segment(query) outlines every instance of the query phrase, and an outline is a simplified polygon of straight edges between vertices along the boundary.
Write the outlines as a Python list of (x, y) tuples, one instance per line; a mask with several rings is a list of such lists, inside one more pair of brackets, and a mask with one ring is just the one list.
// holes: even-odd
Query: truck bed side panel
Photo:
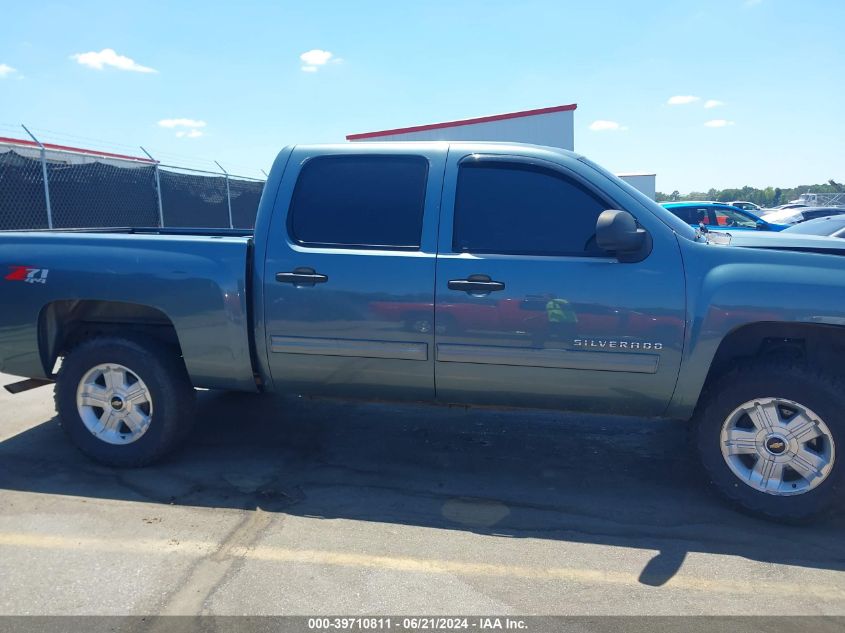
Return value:
[[(250, 325), (247, 315), (246, 275), (249, 239), (240, 237), (216, 237), (68, 233), (51, 233), (5, 233), (0, 238), (0, 371), (26, 377), (47, 377), (52, 368), (46, 366), (42, 351), (44, 342), (39, 340), (39, 321), (46, 307), (54, 301), (92, 300), (132, 303), (152, 307), (165, 314), (174, 325), (189, 374), (196, 387), (256, 391), (249, 350)], [(30, 279), (18, 279), (21, 267), (42, 272), (33, 273)]]

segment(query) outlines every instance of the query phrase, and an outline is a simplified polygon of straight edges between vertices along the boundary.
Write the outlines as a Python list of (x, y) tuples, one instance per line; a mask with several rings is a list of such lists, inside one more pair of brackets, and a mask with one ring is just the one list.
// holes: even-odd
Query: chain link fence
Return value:
[(56, 228), (132, 227), (253, 228), (259, 200), (263, 191), (264, 180), (163, 165), (151, 160), (45, 145), (19, 140), (0, 140), (0, 230), (18, 230)]

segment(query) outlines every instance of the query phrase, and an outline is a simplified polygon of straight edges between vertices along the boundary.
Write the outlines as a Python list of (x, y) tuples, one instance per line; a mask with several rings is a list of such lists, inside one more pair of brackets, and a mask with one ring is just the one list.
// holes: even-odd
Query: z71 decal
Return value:
[(3, 278), (7, 281), (21, 281), (33, 284), (37, 283), (46, 284), (49, 271), (48, 269), (16, 265), (10, 267), (10, 272)]

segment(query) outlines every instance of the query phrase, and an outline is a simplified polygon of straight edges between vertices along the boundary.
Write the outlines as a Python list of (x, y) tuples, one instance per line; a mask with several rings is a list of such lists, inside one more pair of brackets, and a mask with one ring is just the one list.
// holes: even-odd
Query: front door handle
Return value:
[(491, 292), (504, 290), (506, 285), (502, 282), (492, 280), (489, 275), (474, 274), (465, 279), (452, 280), (448, 281), (448, 289), (460, 291), (475, 295), (487, 294)]
[(277, 282), (284, 283), (290, 283), (299, 286), (312, 286), (319, 283), (324, 283), (328, 281), (328, 277), (322, 274), (316, 273), (314, 269), (309, 267), (297, 267), (291, 272), (278, 272), (275, 277)]

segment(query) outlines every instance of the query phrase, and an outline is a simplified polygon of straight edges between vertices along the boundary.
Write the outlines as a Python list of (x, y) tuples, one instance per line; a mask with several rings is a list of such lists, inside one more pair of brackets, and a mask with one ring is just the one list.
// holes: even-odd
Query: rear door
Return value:
[(463, 156), (453, 145), (444, 186), (436, 287), (437, 398), (450, 402), (567, 408), (646, 414), (661, 414), (671, 397), (680, 363), (684, 330), (684, 280), (678, 244), (670, 229), (640, 208), (640, 221), (653, 236), (653, 250), (642, 262), (622, 263), (595, 244), (596, 218), (606, 208), (622, 208), (623, 192), (612, 201), (582, 176), (588, 169), (578, 161), (561, 156), (572, 168), (532, 157), (472, 154)]
[(264, 270), (266, 340), (271, 374), (277, 391), (372, 398), (433, 399), (433, 306), (437, 221), (446, 145), (407, 146), (392, 144), (364, 152), (353, 145), (327, 149), (296, 148), (292, 153), (279, 190), (271, 225)]

